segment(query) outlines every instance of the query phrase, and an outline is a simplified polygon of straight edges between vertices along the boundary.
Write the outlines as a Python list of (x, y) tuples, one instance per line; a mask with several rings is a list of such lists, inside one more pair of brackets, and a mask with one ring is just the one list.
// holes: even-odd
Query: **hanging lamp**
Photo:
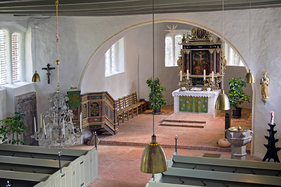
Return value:
[[(156, 136), (154, 132), (154, 111), (153, 114), (153, 133), (151, 142), (146, 147), (143, 153), (141, 160), (141, 171), (145, 173), (152, 173), (150, 174), (160, 173), (166, 171), (168, 168), (166, 158), (164, 151), (161, 146), (157, 143), (156, 138)], [(154, 83), (154, 0), (152, 0), (152, 22), (153, 44), (152, 49), (153, 47), (153, 85)], [(153, 92), (154, 90), (154, 85), (152, 90)]]
[(36, 70), (35, 71), (35, 72), (32, 77), (32, 82), (40, 82), (40, 77)]
[(217, 99), (216, 104), (215, 106), (216, 110), (230, 110), (230, 103), (227, 95), (225, 94), (223, 89), (222, 89), (220, 94), (219, 95)]
[[(216, 101), (216, 105), (215, 106), (216, 110), (230, 110), (230, 103), (228, 97), (224, 92), (224, 85), (223, 87), (224, 81), (224, 73), (222, 72), (223, 73), (222, 78), (222, 88), (221, 92), (218, 97)], [(222, 14), (223, 12), (222, 20), (223, 18), (222, 22), (223, 36), (224, 34), (224, 0), (223, 0), (222, 5)]]
[[(32, 82), (40, 82), (40, 77), (38, 73), (37, 74), (37, 70), (35, 70), (35, 72), (32, 77)], [(36, 60), (36, 39), (35, 41), (35, 62)], [(34, 28), (34, 31), (36, 31), (36, 25)]]
[[(245, 81), (247, 82), (245, 83), (249, 83), (251, 84), (255, 83), (254, 77), (250, 69), (249, 70), (249, 71), (246, 75)], [(251, 25), (250, 27), (251, 21), (251, 0), (250, 1), (249, 16), (249, 25), (248, 23), (249, 27), (249, 45), (250, 59), (251, 57), (251, 49), (250, 34), (251, 32), (250, 31)]]
[(255, 83), (254, 77), (250, 69), (249, 71), (246, 75), (246, 83), (250, 83), (251, 84)]

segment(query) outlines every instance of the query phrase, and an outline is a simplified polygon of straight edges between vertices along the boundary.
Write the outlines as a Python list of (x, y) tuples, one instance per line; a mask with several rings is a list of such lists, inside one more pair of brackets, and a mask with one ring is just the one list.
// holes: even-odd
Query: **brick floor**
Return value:
[[(218, 154), (222, 158), (230, 159), (230, 148), (221, 148), (217, 146), (217, 141), (224, 136), (224, 116), (221, 112), (215, 119), (211, 121), (203, 128), (176, 127), (164, 126), (160, 126), (159, 122), (172, 114), (172, 107), (166, 107), (160, 115), (151, 115), (151, 112), (147, 111), (143, 114), (137, 116), (130, 120), (120, 124), (118, 134), (114, 136), (108, 135), (99, 136), (100, 144), (98, 147), (99, 163), (99, 179), (89, 186), (92, 187), (144, 187), (145, 185), (151, 177), (151, 175), (140, 172), (140, 161), (144, 147), (151, 141), (153, 119), (154, 117), (155, 131), (157, 136), (157, 140), (162, 146), (166, 154), (168, 160), (174, 152), (174, 139), (177, 134), (178, 138), (178, 146), (179, 144), (178, 154), (193, 156), (202, 156), (205, 154)], [(234, 124), (237, 125), (245, 126), (250, 114), (250, 110), (244, 112), (243, 119), (241, 120), (236, 120)], [(87, 149), (92, 148), (89, 146), (78, 146), (79, 149)], [(248, 154), (247, 158), (249, 161), (253, 159)]]

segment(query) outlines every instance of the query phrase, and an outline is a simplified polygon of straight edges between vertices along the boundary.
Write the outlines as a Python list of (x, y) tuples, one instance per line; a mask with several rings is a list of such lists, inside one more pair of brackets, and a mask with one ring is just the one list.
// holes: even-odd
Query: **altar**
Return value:
[(178, 89), (172, 92), (172, 96), (174, 97), (174, 113), (183, 112), (187, 112), (206, 113), (212, 115), (214, 119), (216, 115), (216, 113), (215, 106), (217, 98), (220, 92), (220, 90), (210, 91), (180, 91), (180, 89)]

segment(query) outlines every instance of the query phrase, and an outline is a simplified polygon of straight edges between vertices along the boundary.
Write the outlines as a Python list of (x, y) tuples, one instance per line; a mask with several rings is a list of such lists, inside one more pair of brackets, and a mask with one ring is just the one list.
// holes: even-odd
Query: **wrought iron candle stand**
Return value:
[(73, 115), (72, 110), (69, 110), (66, 104), (68, 97), (66, 97), (61, 93), (58, 90), (53, 97), (49, 98), (49, 102), (53, 104), (45, 114), (43, 114), (43, 124), (39, 126), (39, 131), (34, 133), (33, 137), (38, 141), (39, 145), (43, 146), (47, 146), (51, 147), (56, 146), (62, 147), (66, 145), (73, 145), (78, 143), (82, 132), (81, 128), (75, 128), (75, 127), (72, 121)]
[(268, 162), (272, 159), (276, 162), (280, 163), (277, 152), (280, 151), (281, 148), (280, 147), (276, 147), (276, 141), (277, 143), (279, 139), (277, 139), (276, 140), (275, 135), (277, 132), (274, 128), (276, 126), (275, 122), (274, 124), (268, 123), (270, 129), (266, 130), (269, 132), (269, 136), (265, 136), (268, 142), (268, 144), (264, 144), (264, 145), (267, 149), (267, 151), (262, 161), (264, 161), (268, 160)]

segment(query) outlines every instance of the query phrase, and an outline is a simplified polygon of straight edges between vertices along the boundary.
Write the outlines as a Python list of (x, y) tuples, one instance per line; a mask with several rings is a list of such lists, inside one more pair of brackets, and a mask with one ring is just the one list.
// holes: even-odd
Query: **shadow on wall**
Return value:
[[(245, 67), (241, 66), (226, 66), (226, 69), (224, 79), (224, 85), (225, 93), (228, 93), (229, 90), (229, 86), (228, 81), (233, 78), (237, 78), (241, 77), (243, 80), (247, 73), (247, 72)], [(253, 93), (252, 92), (252, 88), (250, 84), (247, 84), (246, 88), (245, 89), (245, 93), (250, 96), (250, 102), (251, 103), (245, 102), (242, 104), (241, 105), (242, 108), (247, 108), (251, 109), (252, 107), (252, 97)]]

